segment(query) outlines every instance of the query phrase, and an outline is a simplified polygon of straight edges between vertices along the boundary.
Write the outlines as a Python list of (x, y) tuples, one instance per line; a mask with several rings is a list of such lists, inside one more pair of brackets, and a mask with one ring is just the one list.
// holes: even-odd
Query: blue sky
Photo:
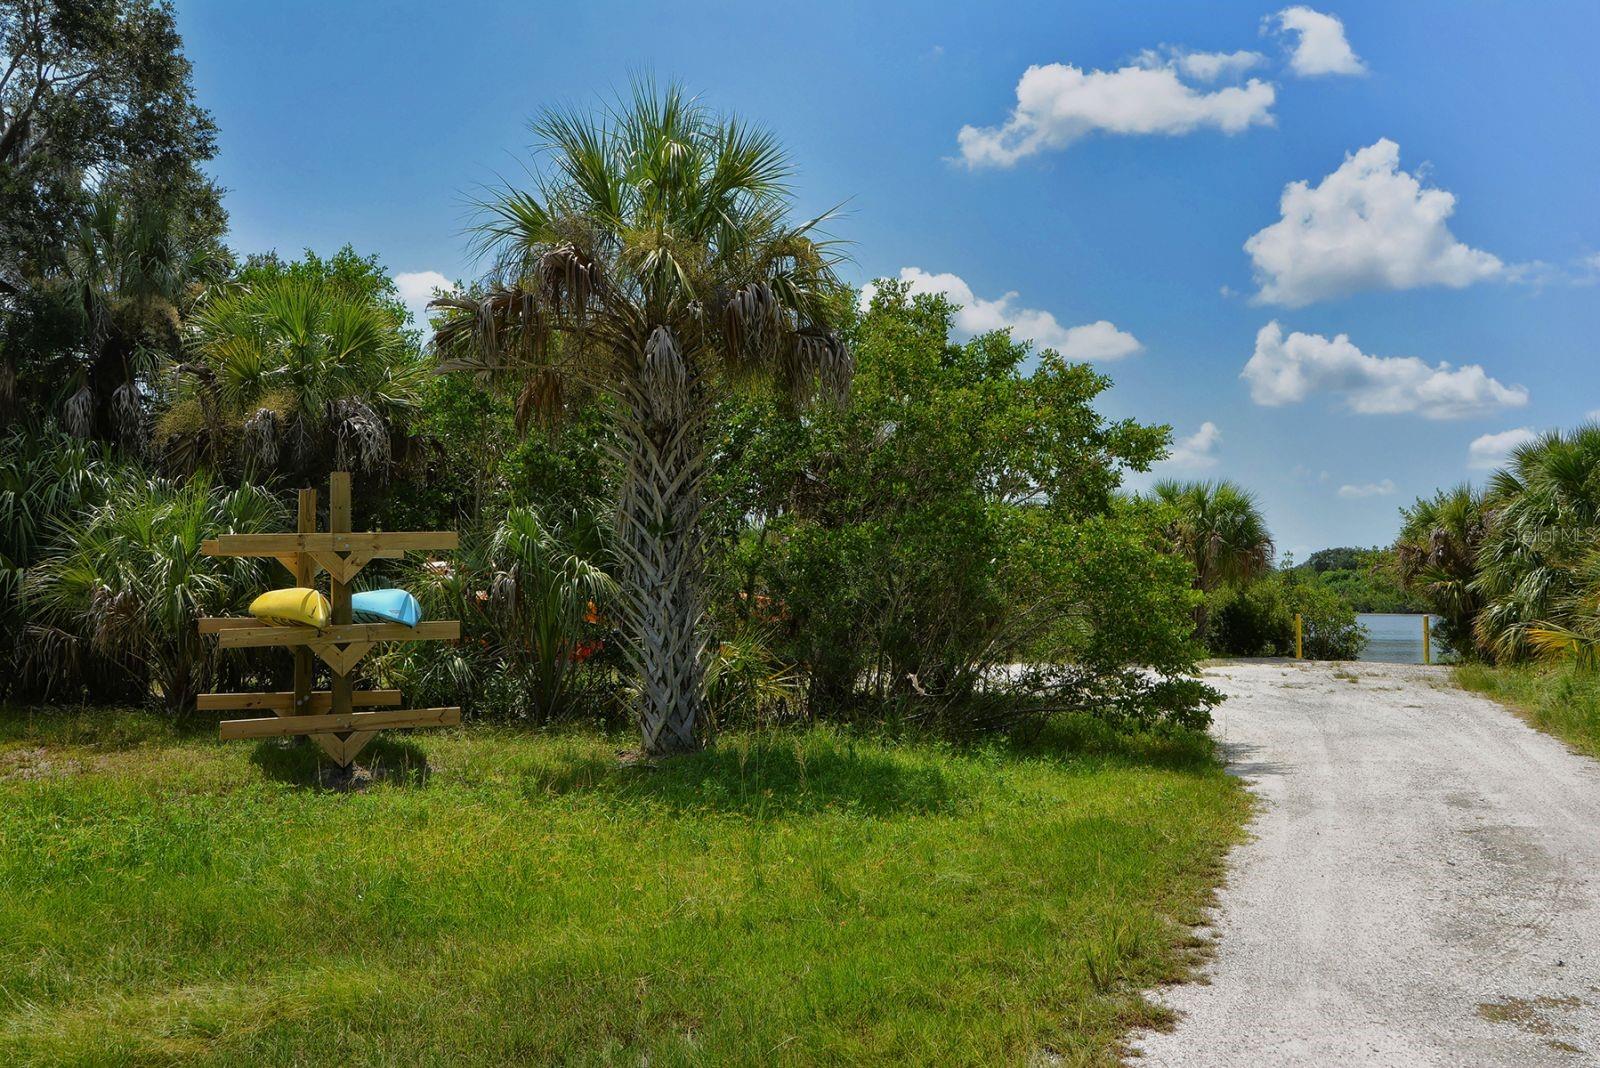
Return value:
[(1517, 432), (1573, 424), (1598, 408), (1600, 92), (1589, 46), (1600, 32), (1600, 5), (1585, 3), (1232, 3), (852, 4), (547, 5), (179, 0), (178, 12), (199, 95), (221, 128), (215, 174), (226, 187), (236, 250), (330, 251), (349, 241), (409, 281), (474, 274), (463, 234), (475, 190), (525, 173), (528, 117), (546, 102), (597, 100), (639, 70), (682, 81), (709, 101), (775, 128), (798, 161), (801, 211), (848, 203), (836, 234), (852, 242), (852, 281), (899, 275), (973, 299), (967, 325), (1013, 324), (1018, 332), (1095, 358), (1117, 383), (1102, 405), (1108, 414), (1171, 424), (1183, 447), (1161, 474), (1236, 479), (1258, 492), (1282, 550), (1390, 541), (1400, 503), (1465, 478), (1479, 479)]

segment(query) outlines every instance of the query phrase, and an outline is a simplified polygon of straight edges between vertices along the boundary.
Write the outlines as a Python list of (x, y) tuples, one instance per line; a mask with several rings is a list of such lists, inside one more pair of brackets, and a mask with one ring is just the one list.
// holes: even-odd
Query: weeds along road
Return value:
[(1202, 981), (1155, 994), (1182, 1015), (1173, 1032), (1138, 1036), (1136, 1065), (1600, 1065), (1600, 765), (1526, 725), (1504, 707), (1453, 687), (1448, 669), (1403, 665), (1248, 662), (1209, 668), (1207, 680), (1229, 694), (1213, 726), (1236, 773), (1249, 780), (1260, 801), (1252, 840), (1235, 851), (1216, 917), (1217, 955)]

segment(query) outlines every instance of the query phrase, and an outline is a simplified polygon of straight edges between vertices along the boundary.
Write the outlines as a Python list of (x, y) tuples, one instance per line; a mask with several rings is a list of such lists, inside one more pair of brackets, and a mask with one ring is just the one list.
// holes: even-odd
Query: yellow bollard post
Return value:
[(1425, 612), (1422, 616), (1422, 636), (1423, 648), (1422, 653), (1424, 665), (1431, 665), (1431, 651), (1430, 618)]
[(1295, 654), (1296, 659), (1303, 659), (1303, 628), (1302, 615), (1297, 612), (1294, 616)]

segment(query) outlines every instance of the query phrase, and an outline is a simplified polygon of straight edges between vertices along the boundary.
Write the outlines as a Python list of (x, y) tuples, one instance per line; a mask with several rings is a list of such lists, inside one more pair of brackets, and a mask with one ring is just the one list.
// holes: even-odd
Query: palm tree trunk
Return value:
[(658, 419), (635, 408), (622, 426), (625, 469), (618, 519), (624, 579), (622, 585), (624, 613), (634, 632), (628, 653), (639, 685), (638, 710), (644, 752), (654, 757), (700, 749), (704, 690), (701, 508), (706, 458), (699, 419), (689, 416), (673, 420)]

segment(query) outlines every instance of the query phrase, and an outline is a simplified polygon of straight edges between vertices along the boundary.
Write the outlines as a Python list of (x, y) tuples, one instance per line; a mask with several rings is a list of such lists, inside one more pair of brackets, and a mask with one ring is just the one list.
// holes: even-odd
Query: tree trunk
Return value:
[(627, 651), (639, 684), (638, 711), (644, 752), (653, 756), (693, 751), (701, 747), (704, 703), (703, 550), (701, 529), (702, 485), (706, 463), (700, 420), (680, 406), (677, 419), (661, 417), (659, 401), (646, 412), (637, 404), (622, 427), (625, 468), (618, 518), (623, 575), (624, 613), (634, 633)]

